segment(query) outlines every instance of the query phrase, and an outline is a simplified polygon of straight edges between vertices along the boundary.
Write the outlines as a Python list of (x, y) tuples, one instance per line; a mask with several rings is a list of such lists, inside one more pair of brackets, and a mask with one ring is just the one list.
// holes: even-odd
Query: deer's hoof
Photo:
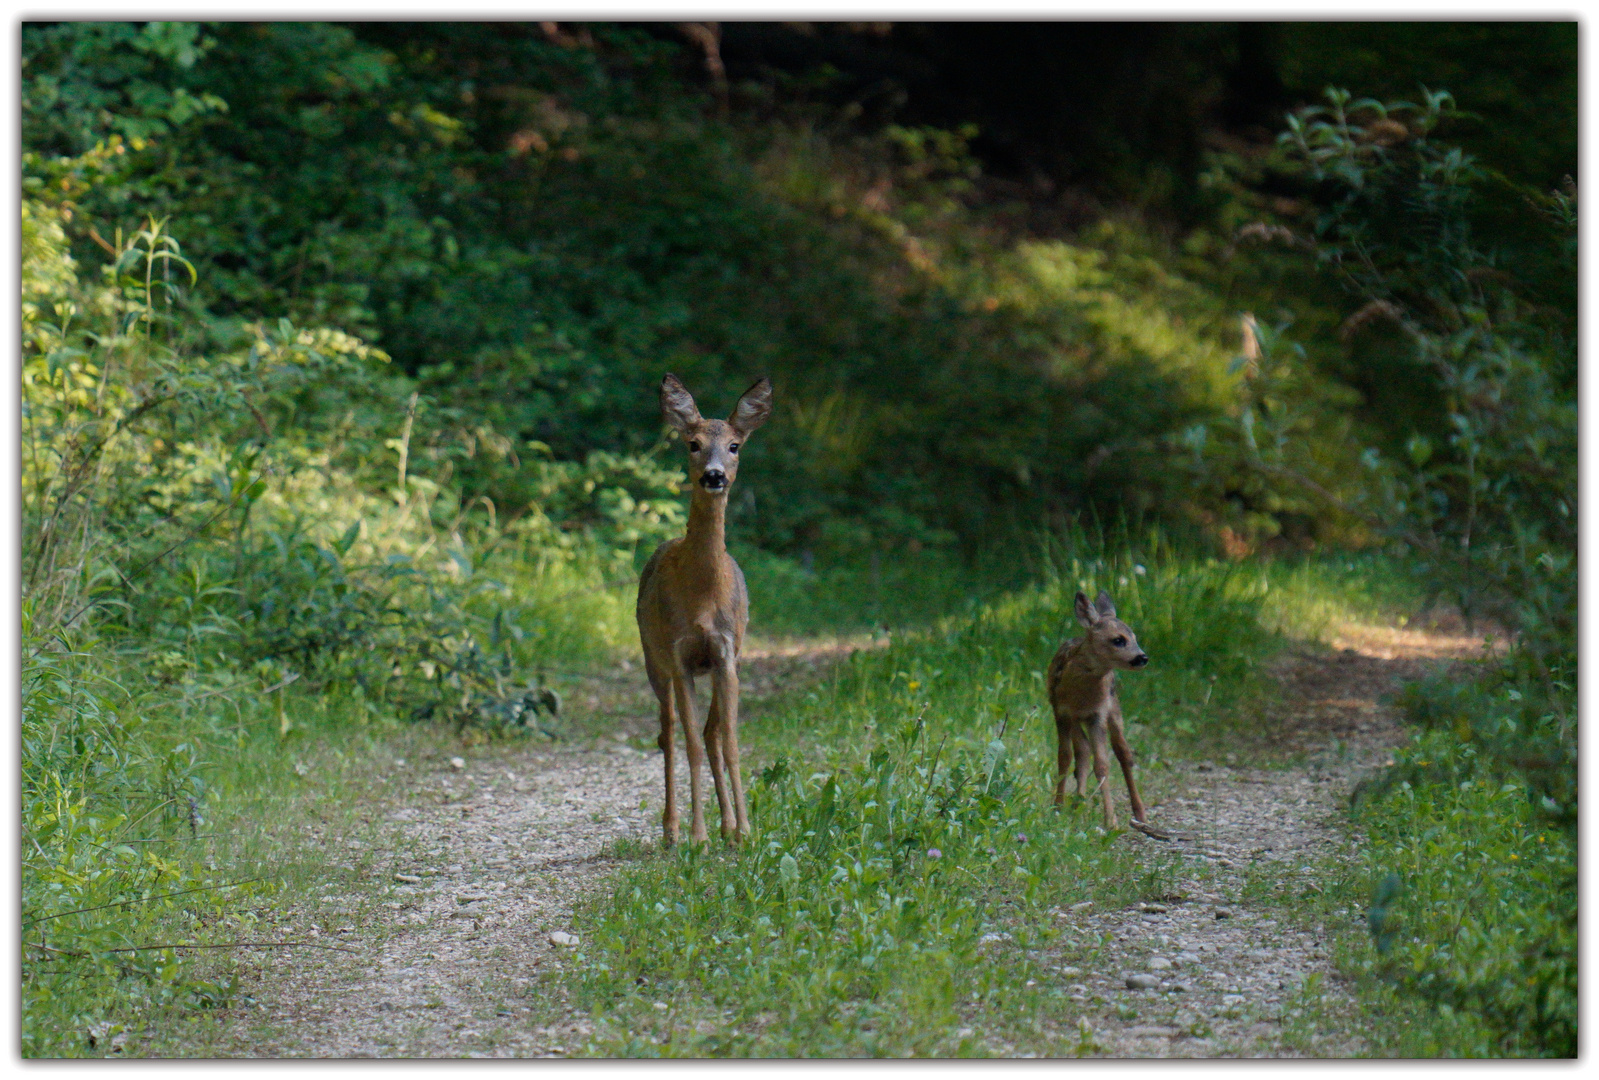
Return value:
[(1169, 842), (1172, 840), (1172, 836), (1147, 824), (1147, 823), (1135, 820), (1131, 823), (1131, 827), (1152, 839)]

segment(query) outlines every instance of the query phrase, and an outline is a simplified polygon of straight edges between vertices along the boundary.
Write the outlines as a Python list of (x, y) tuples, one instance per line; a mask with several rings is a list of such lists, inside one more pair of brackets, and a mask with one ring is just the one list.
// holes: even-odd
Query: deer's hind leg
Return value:
[(1107, 718), (1102, 715), (1093, 718), (1089, 725), (1089, 736), (1092, 742), (1093, 766), (1097, 787), (1100, 793), (1103, 807), (1105, 827), (1108, 831), (1116, 829), (1118, 825), (1108, 778), (1109, 769), (1108, 760), (1110, 755), (1107, 743)]
[(720, 832), (723, 840), (730, 842), (736, 837), (734, 814), (730, 801), (725, 773), (727, 766), (727, 727), (724, 714), (724, 689), (718, 676), (713, 674), (711, 697), (704, 732), (704, 739), (714, 787), (718, 801), (720, 820)]
[(677, 842), (679, 835), (679, 813), (676, 802), (675, 781), (675, 748), (673, 734), (674, 711), (672, 681), (668, 678), (662, 679), (646, 657), (647, 672), (658, 699), (660, 732), (657, 743), (663, 752), (665, 799), (662, 821), (664, 846), (671, 846)]
[(1147, 825), (1145, 808), (1137, 788), (1133, 773), (1134, 759), (1125, 737), (1120, 715), (1114, 714), (1110, 717), (1109, 732), (1111, 745), (1118, 760), (1128, 788), (1134, 827), (1155, 839), (1171, 839), (1168, 835)]

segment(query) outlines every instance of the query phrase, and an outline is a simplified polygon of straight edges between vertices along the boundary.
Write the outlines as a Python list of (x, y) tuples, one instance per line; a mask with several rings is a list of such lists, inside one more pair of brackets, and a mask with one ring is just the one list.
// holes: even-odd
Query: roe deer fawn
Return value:
[[(707, 838), (702, 804), (701, 761), (708, 748), (724, 840), (736, 844), (750, 833), (739, 767), (737, 732), (739, 688), (737, 663), (748, 618), (748, 597), (743, 573), (725, 548), (725, 521), (728, 493), (736, 475), (742, 443), (770, 416), (772, 384), (763, 377), (743, 393), (727, 421), (702, 419), (692, 397), (674, 374), (665, 375), (659, 392), (665, 420), (681, 434), (688, 448), (691, 501), (686, 536), (662, 543), (641, 572), (636, 612), (648, 678), (659, 701), (660, 744), (665, 760), (664, 844), (671, 845), (678, 840), (679, 816), (675, 790), (673, 717), (680, 719), (687, 746), (692, 804), (692, 841), (703, 844)], [(709, 673), (713, 689), (702, 741), (695, 724), (694, 678)]]
[(1110, 596), (1102, 590), (1093, 605), (1081, 591), (1075, 596), (1075, 615), (1086, 631), (1085, 637), (1063, 643), (1047, 668), (1046, 685), (1055, 719), (1058, 739), (1055, 805), (1063, 803), (1068, 772), (1075, 756), (1076, 794), (1087, 796), (1088, 753), (1091, 741), (1093, 768), (1103, 803), (1105, 827), (1109, 830), (1118, 827), (1108, 779), (1107, 739), (1113, 748), (1128, 787), (1134, 828), (1158, 840), (1170, 837), (1146, 825), (1146, 813), (1133, 776), (1134, 759), (1124, 736), (1122, 715), (1115, 684), (1116, 671), (1143, 667), (1149, 659), (1140, 647), (1132, 630), (1118, 618)]

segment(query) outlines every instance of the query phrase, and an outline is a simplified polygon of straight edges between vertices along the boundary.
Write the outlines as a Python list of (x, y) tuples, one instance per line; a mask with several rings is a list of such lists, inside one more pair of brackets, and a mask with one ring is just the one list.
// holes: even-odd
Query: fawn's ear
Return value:
[(669, 424), (680, 433), (686, 435), (692, 428), (701, 423), (701, 417), (691, 395), (675, 375), (668, 373), (663, 379), (660, 390), (660, 398), (663, 415)]
[(1075, 597), (1074, 608), (1075, 615), (1082, 626), (1087, 629), (1091, 629), (1100, 619), (1100, 614), (1090, 602), (1084, 593), (1078, 592)]
[(1101, 590), (1095, 602), (1095, 606), (1100, 616), (1114, 618), (1116, 615), (1116, 610), (1108, 592)]
[(727, 422), (741, 435), (746, 437), (764, 423), (769, 417), (771, 410), (772, 384), (768, 378), (763, 377), (743, 392)]

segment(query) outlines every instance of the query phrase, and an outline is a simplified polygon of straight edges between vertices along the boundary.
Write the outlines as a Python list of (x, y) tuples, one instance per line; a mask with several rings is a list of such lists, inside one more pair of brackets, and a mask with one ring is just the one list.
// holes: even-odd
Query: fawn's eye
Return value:
[(735, 454), (739, 451), (739, 443), (733, 443), (729, 445), (729, 452)]
[(690, 451), (696, 453), (701, 450), (701, 443), (696, 440), (689, 442), (688, 447)]
[(1128, 640), (1123, 636), (1118, 635), (1117, 637), (1113, 638), (1111, 644), (1116, 647), (1120, 648), (1125, 646)]

